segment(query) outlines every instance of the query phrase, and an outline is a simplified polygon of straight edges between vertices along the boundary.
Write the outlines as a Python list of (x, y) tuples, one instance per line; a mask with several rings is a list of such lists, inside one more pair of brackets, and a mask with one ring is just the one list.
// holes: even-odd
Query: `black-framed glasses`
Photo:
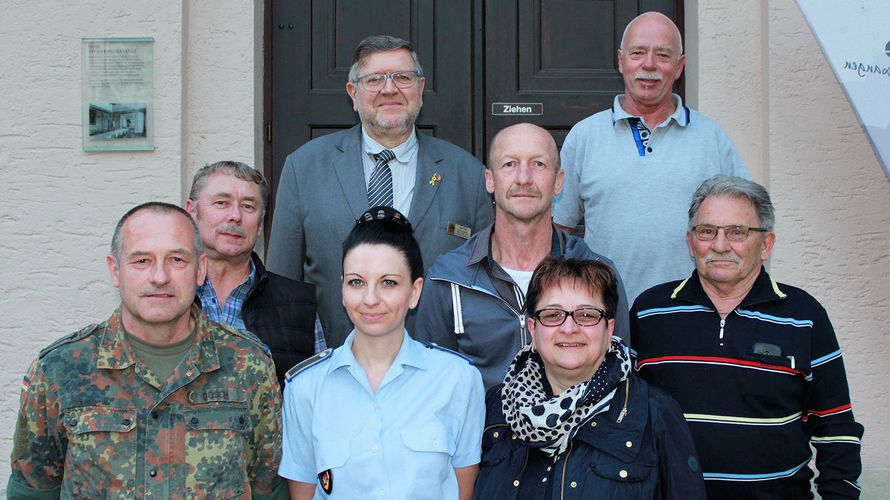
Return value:
[(371, 92), (378, 92), (384, 88), (387, 79), (391, 79), (396, 87), (402, 89), (409, 88), (416, 84), (421, 77), (416, 69), (411, 71), (403, 71), (383, 74), (381, 73), (368, 74), (357, 78), (356, 82), (360, 83), (365, 90)]
[(692, 227), (692, 232), (697, 239), (701, 241), (711, 241), (715, 239), (720, 229), (723, 229), (725, 237), (730, 241), (737, 242), (745, 241), (751, 232), (768, 232), (768, 229), (759, 227), (750, 227), (742, 225), (731, 225), (719, 226), (708, 224), (700, 224)]
[(568, 311), (557, 308), (546, 308), (536, 311), (533, 316), (543, 325), (551, 327), (556, 327), (562, 325), (565, 321), (567, 317), (571, 316), (576, 324), (580, 326), (596, 326), (606, 315), (604, 310), (594, 307), (586, 307)]

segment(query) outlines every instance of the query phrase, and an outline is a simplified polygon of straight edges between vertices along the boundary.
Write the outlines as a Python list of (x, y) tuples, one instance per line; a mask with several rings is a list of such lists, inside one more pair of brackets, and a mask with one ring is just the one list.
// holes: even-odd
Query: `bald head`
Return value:
[(682, 38), (678, 28), (670, 18), (659, 12), (651, 11), (639, 15), (628, 23), (623, 33), (619, 49), (624, 51), (625, 41), (634, 26), (640, 21), (645, 21), (648, 23), (656, 23), (663, 24), (670, 27), (674, 34), (675, 43), (673, 48), (677, 57), (683, 53)]
[(556, 170), (560, 169), (558, 148), (552, 136), (545, 128), (529, 123), (520, 123), (505, 128), (498, 132), (492, 139), (489, 146), (489, 155), (486, 167), (490, 168), (497, 163), (497, 159), (501, 156), (515, 144), (537, 144), (543, 149), (542, 153), (553, 159), (553, 164)]
[(486, 190), (494, 196), (495, 212), (499, 232), (506, 227), (516, 225), (550, 227), (552, 199), (562, 191), (564, 175), (559, 166), (559, 155), (555, 141), (547, 130), (529, 123), (522, 123), (502, 129), (492, 140), (489, 150), (489, 160), (485, 169)]

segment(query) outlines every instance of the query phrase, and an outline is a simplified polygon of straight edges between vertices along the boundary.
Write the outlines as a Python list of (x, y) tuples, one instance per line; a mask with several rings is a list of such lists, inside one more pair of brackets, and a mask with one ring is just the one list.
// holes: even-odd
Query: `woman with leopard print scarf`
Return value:
[(618, 296), (616, 277), (610, 267), (599, 261), (580, 261), (549, 257), (536, 268), (526, 297), (527, 323), (533, 341), (517, 354), (507, 373), (503, 384), (488, 391), (482, 460), (474, 494), (476, 499), (655, 498), (705, 499), (704, 485), (691, 436), (679, 407), (668, 395), (651, 387), (631, 373), (627, 345), (612, 335)]

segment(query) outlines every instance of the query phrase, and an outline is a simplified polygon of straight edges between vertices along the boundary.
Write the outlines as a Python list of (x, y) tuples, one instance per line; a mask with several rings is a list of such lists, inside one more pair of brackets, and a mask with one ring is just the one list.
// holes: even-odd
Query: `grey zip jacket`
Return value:
[[(427, 273), (419, 305), (413, 337), (418, 340), (427, 340), (460, 353), (472, 360), (481, 372), (485, 389), (501, 383), (510, 363), (521, 348), (530, 341), (523, 309), (524, 293), (491, 257), (490, 246), (493, 224), (473, 236), (464, 244), (438, 257)], [(551, 254), (575, 259), (600, 260), (610, 265), (617, 272), (611, 260), (592, 251), (583, 240), (554, 228)], [(628, 333), (628, 304), (622, 280), (619, 275), (619, 300), (616, 314), (614, 335), (626, 340)], [(514, 296), (502, 297), (493, 281), (493, 277), (509, 284)]]

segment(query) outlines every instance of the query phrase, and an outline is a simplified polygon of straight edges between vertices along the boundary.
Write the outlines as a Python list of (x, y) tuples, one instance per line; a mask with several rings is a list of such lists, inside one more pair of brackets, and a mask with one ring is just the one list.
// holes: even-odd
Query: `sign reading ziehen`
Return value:
[(491, 115), (543, 115), (543, 103), (516, 103), (496, 102), (492, 104)]
[(796, 0), (844, 90), (869, 138), (886, 175), (890, 180), (890, 112), (890, 54), (890, 33), (885, 26), (890, 16), (890, 2), (863, 0), (840, 2), (833, 0)]

